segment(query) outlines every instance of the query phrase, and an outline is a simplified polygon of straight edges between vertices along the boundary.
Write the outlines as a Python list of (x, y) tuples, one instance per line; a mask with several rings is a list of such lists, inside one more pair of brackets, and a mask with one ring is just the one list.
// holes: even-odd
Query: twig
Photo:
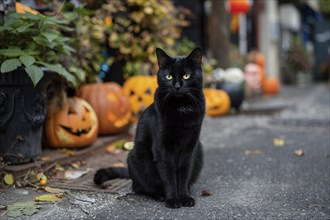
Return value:
[(56, 16), (57, 17), (62, 9), (66, 1), (67, 0), (64, 0), (58, 10)]
[(45, 172), (51, 169), (55, 166), (56, 166), (57, 162), (54, 162), (50, 164), (50, 165), (43, 169), (44, 173)]

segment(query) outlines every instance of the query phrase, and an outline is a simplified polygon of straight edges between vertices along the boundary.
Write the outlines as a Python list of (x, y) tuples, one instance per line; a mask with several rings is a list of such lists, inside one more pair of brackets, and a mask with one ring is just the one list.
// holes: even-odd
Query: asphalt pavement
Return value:
[[(196, 206), (190, 208), (170, 209), (166, 208), (162, 202), (157, 202), (147, 197), (132, 194), (130, 187), (124, 188), (117, 194), (88, 192), (84, 191), (70, 191), (71, 195), (87, 198), (87, 202), (82, 202), (75, 204), (70, 201), (70, 196), (65, 196), (60, 202), (45, 205), (35, 214), (31, 217), (21, 217), (21, 219), (161, 219), (307, 219), (330, 219), (330, 153), (329, 124), (330, 120), (329, 105), (329, 87), (325, 84), (318, 84), (301, 88), (297, 87), (283, 87), (279, 95), (271, 97), (260, 97), (253, 101), (244, 104), (246, 109), (257, 105), (259, 109), (280, 106), (284, 107), (281, 111), (265, 112), (259, 111), (255, 114), (247, 114), (243, 113), (214, 118), (206, 117), (202, 129), (201, 140), (204, 146), (205, 160), (204, 167), (199, 180), (192, 188), (192, 193), (196, 200)], [(6, 189), (1, 195), (0, 203), (5, 205), (20, 201), (28, 201), (40, 193), (30, 189)]]

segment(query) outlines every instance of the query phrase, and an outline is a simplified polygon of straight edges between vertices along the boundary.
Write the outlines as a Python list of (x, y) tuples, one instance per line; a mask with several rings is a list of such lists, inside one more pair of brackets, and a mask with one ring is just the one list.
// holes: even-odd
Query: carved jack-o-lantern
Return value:
[(68, 100), (65, 104), (60, 110), (48, 112), (47, 119), (44, 128), (44, 134), (46, 145), (54, 147), (81, 147), (86, 146), (90, 144), (96, 139), (98, 130), (98, 121), (95, 113), (93, 109), (85, 100), (75, 97)]
[(84, 98), (88, 102), (89, 102), (94, 109), (97, 115), (99, 123), (99, 134), (102, 135), (118, 133), (123, 131), (128, 128), (128, 127), (132, 113), (130, 104), (122, 89), (122, 87), (116, 83), (112, 82), (106, 83), (96, 83), (86, 84), (81, 87), (77, 94), (77, 96)]
[(204, 92), (206, 103), (206, 114), (210, 116), (218, 116), (223, 115), (229, 112), (231, 105), (230, 98), (228, 94), (224, 91), (222, 90), (214, 89), (204, 88), (203, 92)]
[(123, 87), (125, 93), (129, 98), (130, 103), (131, 103), (133, 114), (132, 121), (137, 121), (137, 118), (139, 114), (151, 104), (154, 102), (154, 95), (156, 90), (158, 86), (157, 81), (157, 77), (155, 76), (134, 76), (127, 79), (124, 84)]

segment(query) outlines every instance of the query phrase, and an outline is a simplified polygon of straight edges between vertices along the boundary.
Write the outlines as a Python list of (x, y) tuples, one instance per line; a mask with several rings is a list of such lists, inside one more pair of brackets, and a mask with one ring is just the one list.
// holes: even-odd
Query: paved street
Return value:
[[(253, 114), (241, 114), (215, 118), (205, 118), (201, 138), (204, 146), (205, 162), (201, 177), (193, 188), (193, 195), (196, 199), (196, 206), (191, 208), (167, 209), (163, 203), (156, 202), (148, 198), (132, 194), (129, 188), (122, 189), (120, 194), (98, 193), (79, 191), (71, 191), (72, 194), (95, 199), (95, 204), (89, 203), (77, 205), (71, 204), (67, 195), (59, 203), (44, 205), (32, 219), (181, 219), (307, 219), (330, 219), (330, 167), (329, 112), (329, 88), (326, 83), (302, 88), (292, 87), (285, 87), (277, 97), (263, 97), (249, 104), (264, 108), (278, 106), (286, 106), (282, 111)], [(1, 193), (0, 204), (9, 204), (18, 200), (28, 201), (39, 193), (32, 190), (18, 190), (12, 189)], [(211, 196), (202, 196), (202, 191), (208, 191)]]

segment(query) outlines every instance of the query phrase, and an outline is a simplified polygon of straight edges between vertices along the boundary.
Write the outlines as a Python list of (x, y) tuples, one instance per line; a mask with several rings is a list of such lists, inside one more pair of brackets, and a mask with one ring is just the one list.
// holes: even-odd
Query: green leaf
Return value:
[(59, 74), (60, 75), (64, 76), (67, 80), (71, 82), (75, 85), (76, 85), (76, 81), (75, 77), (71, 74), (60, 64), (50, 64), (41, 62), (41, 64), (48, 68), (49, 70)]
[(39, 81), (40, 81), (44, 74), (41, 68), (35, 65), (32, 65), (26, 68), (25, 69), (25, 70), (31, 79), (33, 83), (34, 86), (36, 86)]
[(63, 45), (63, 48), (65, 51), (74, 52), (76, 51), (74, 48), (68, 45)]
[(56, 33), (52, 33), (46, 32), (48, 33), (42, 33), (43, 36), (46, 37), (49, 42), (51, 42), (56, 39), (59, 35)]
[(86, 77), (86, 73), (83, 69), (75, 67), (76, 66), (71, 66), (69, 69), (69, 70), (71, 73), (75, 73), (73, 74), (79, 79), (77, 80), (84, 81), (85, 81)]
[(19, 57), (19, 58), (25, 66), (26, 67), (28, 67), (35, 63), (35, 61), (36, 61), (34, 57), (29, 55), (23, 55)]
[(49, 43), (46, 38), (39, 35), (31, 38), (35, 41), (33, 42), (35, 42), (40, 45), (42, 45), (46, 47), (46, 46), (49, 47), (48, 43), (49, 45)]
[(48, 17), (42, 14), (33, 14), (29, 12), (24, 12), (26, 13), (22, 14), (22, 17), (32, 20), (39, 20), (47, 18)]
[(84, 7), (79, 6), (75, 8), (75, 10), (79, 15), (84, 16), (90, 16), (95, 14), (95, 10), (90, 10)]
[(26, 55), (28, 55), (35, 56), (40, 54), (40, 51), (34, 50), (29, 50), (25, 51)]
[(3, 73), (10, 72), (16, 70), (20, 65), (21, 67), (22, 62), (19, 59), (15, 58), (13, 59), (9, 59), (4, 61), (1, 66), (1, 72)]
[(57, 25), (60, 24), (65, 24), (68, 22), (61, 20), (60, 20), (54, 17), (47, 17), (45, 20), (45, 24)]
[(8, 216), (11, 217), (18, 217), (23, 215), (30, 216), (37, 212), (41, 207), (40, 205), (36, 205), (35, 202), (31, 201), (33, 202), (18, 202), (11, 205), (8, 205), (7, 210), (8, 208)]
[(21, 25), (20, 27), (16, 29), (18, 33), (19, 32), (23, 32), (27, 30), (29, 29), (27, 28), (29, 28), (34, 25), (36, 25), (34, 23), (30, 23), (30, 24)]
[(24, 55), (24, 51), (23, 51), (19, 48), (11, 48), (9, 49), (0, 49), (0, 55), (6, 56), (9, 57), (17, 57), (23, 55)]

